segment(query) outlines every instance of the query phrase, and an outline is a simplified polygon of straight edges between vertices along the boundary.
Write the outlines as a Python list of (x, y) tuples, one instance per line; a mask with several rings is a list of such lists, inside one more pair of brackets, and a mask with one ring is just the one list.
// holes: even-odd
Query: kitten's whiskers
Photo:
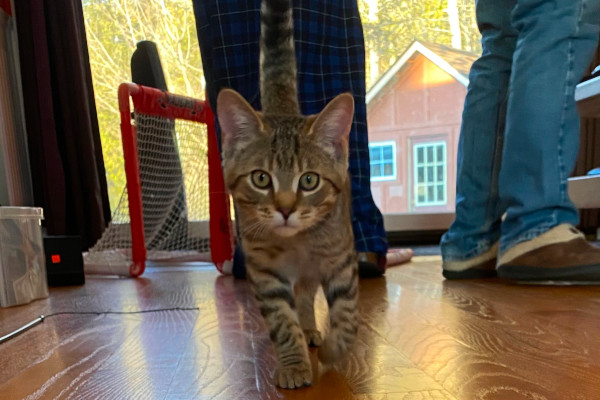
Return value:
[(266, 223), (262, 220), (260, 219), (256, 221), (247, 226), (242, 230), (242, 234), (243, 236), (247, 236), (251, 239), (255, 239), (259, 237), (264, 231), (266, 227)]

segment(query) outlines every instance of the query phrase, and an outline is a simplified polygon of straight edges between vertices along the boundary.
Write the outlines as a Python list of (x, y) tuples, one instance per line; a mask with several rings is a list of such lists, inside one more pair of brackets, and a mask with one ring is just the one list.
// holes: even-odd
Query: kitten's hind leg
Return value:
[(294, 288), (297, 310), (299, 321), (304, 333), (308, 346), (319, 347), (322, 343), (322, 338), (321, 334), (318, 330), (316, 325), (314, 307), (315, 296), (320, 284), (320, 283), (313, 280), (305, 279), (300, 279), (296, 284)]
[(279, 387), (291, 389), (311, 385), (312, 381), (312, 370), (303, 332), (298, 321), (295, 311), (295, 302), (290, 282), (287, 278), (270, 269), (256, 269), (248, 262), (248, 277), (260, 306), (260, 311), (269, 326), (270, 337), (275, 347), (278, 363), (275, 373), (275, 382)]
[(335, 273), (323, 284), (325, 294), (329, 307), (330, 330), (321, 347), (318, 354), (320, 360), (325, 364), (330, 364), (345, 355), (353, 343), (358, 329), (358, 317), (357, 313), (358, 291), (358, 265), (356, 257), (350, 256), (335, 269)]

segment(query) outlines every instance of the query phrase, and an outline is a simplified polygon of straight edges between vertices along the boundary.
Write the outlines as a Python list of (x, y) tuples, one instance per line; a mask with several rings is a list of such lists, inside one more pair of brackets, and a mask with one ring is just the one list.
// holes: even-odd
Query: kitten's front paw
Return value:
[(314, 329), (307, 329), (303, 331), (308, 345), (312, 347), (319, 347), (323, 343), (323, 339), (320, 332), (318, 330)]
[(290, 389), (299, 388), (305, 386), (310, 386), (312, 383), (312, 372), (310, 364), (304, 361), (302, 364), (283, 367), (278, 367), (275, 373), (275, 380), (278, 387)]

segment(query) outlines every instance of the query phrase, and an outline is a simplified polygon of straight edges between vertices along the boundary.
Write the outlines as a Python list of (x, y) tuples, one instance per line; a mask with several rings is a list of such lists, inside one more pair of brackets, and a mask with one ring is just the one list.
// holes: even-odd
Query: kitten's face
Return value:
[(243, 222), (243, 233), (250, 235), (268, 232), (284, 237), (292, 236), (315, 225), (330, 213), (342, 188), (344, 176), (340, 175), (340, 170), (345, 172), (345, 162), (340, 165), (323, 150), (316, 145), (309, 134), (312, 120), (300, 117), (263, 119), (264, 134), (256, 135), (256, 139), (246, 145), (244, 149), (232, 155), (230, 162), (226, 162), (227, 168), (226, 177)]
[(248, 237), (269, 233), (282, 237), (289, 237), (308, 229), (327, 217), (335, 207), (337, 198), (343, 191), (348, 178), (347, 136), (353, 115), (353, 103), (351, 95), (345, 95), (340, 104), (327, 107), (321, 114), (307, 117), (299, 116), (263, 116), (251, 109), (244, 100), (231, 90), (224, 96), (219, 96), (218, 111), (223, 133), (223, 150), (225, 181), (234, 199), (240, 219), (242, 234)]

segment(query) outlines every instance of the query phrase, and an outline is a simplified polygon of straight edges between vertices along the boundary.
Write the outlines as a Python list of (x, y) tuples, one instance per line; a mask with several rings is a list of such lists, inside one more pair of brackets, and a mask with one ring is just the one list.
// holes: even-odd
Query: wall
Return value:
[[(419, 54), (410, 60), (391, 82), (380, 96), (372, 100), (368, 108), (369, 138), (371, 142), (396, 140), (397, 180), (372, 182), (373, 198), (384, 213), (427, 212), (454, 211), (455, 194), (456, 154), (463, 104), (467, 88), (426, 58)], [(425, 207), (414, 207), (412, 199), (412, 146), (417, 143), (436, 141), (446, 140), (447, 180), (447, 202), (445, 206)]]

